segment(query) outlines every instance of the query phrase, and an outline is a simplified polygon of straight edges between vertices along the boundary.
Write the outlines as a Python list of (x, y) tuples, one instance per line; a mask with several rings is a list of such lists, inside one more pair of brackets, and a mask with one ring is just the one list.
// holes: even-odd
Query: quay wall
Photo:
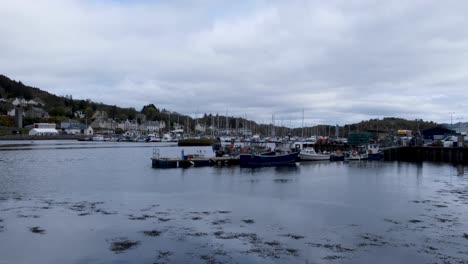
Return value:
[(468, 164), (468, 148), (461, 147), (457, 148), (437, 147), (398, 147), (394, 148), (384, 149), (384, 159), (390, 161), (401, 161), (420, 162), (425, 161), (440, 162), (444, 162), (458, 164)]

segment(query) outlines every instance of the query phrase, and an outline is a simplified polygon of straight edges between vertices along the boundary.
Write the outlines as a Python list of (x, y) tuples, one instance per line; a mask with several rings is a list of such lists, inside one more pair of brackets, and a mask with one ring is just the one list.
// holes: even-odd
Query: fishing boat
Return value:
[(92, 137), (92, 141), (103, 141), (105, 140), (103, 135), (96, 134)]
[(367, 160), (368, 158), (368, 154), (366, 153), (359, 152), (355, 150), (354, 150), (350, 152), (346, 158), (346, 160), (352, 161), (353, 160)]
[(153, 149), (152, 166), (154, 168), (162, 168), (160, 169), (169, 168), (183, 168), (198, 167), (211, 166), (238, 165), (240, 161), (236, 158), (232, 157), (206, 157), (206, 151), (198, 151), (195, 153), (186, 155), (182, 149), (181, 153), (181, 157), (177, 158), (161, 157), (160, 154), (159, 149)]
[(343, 152), (340, 150), (338, 150), (336, 151), (332, 153), (331, 153), (330, 157), (330, 161), (343, 161), (345, 160), (345, 156)]
[(330, 155), (328, 154), (317, 153), (313, 147), (309, 147), (300, 151), (299, 157), (304, 161), (315, 161), (326, 160), (330, 160)]
[(284, 154), (274, 154), (270, 152), (263, 154), (240, 154), (239, 156), (240, 166), (250, 167), (273, 166), (294, 165), (299, 154), (299, 152), (295, 152)]
[(379, 160), (383, 159), (383, 154), (379, 146), (380, 145), (374, 144), (369, 144), (367, 147), (367, 152), (369, 161), (370, 160)]

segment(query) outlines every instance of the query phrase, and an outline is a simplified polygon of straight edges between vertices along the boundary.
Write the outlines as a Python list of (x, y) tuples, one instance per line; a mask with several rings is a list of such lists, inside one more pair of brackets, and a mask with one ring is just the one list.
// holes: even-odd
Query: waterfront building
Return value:
[(81, 134), (86, 135), (93, 135), (94, 131), (92, 127), (81, 123), (77, 120), (69, 119), (69, 120), (61, 122), (60, 129), (67, 134), (77, 135)]
[(35, 123), (34, 122), (33, 127), (29, 132), (29, 135), (57, 135), (58, 133), (58, 131), (56, 129), (56, 124), (52, 123)]

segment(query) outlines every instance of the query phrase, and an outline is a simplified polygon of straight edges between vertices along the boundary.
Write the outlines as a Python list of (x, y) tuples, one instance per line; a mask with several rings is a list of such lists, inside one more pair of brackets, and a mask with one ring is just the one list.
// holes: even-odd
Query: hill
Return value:
[[(92, 121), (93, 114), (99, 111), (104, 111), (108, 118), (116, 121), (135, 120), (140, 123), (139, 117), (140, 113), (145, 115), (146, 120), (170, 121), (172, 129), (176, 123), (183, 125), (186, 131), (194, 132), (197, 124), (204, 128), (206, 134), (211, 135), (210, 127), (214, 127), (221, 133), (228, 131), (232, 133), (241, 134), (247, 131), (253, 134), (273, 135), (283, 137), (289, 135), (294, 136), (327, 135), (334, 136), (336, 126), (324, 125), (292, 129), (287, 127), (264, 124), (258, 124), (254, 121), (243, 118), (229, 116), (206, 114), (197, 119), (164, 109), (160, 109), (154, 104), (145, 105), (139, 112), (134, 107), (122, 108), (115, 105), (94, 102), (89, 99), (73, 99), (72, 95), (58, 96), (35, 87), (25, 85), (20, 81), (12, 80), (6, 76), (0, 74), (0, 99), (4, 99), (0, 105), (0, 115), (7, 113), (14, 106), (7, 101), (16, 98), (22, 98), (28, 100), (34, 99), (45, 103), (42, 107), (52, 116), (46, 120), (32, 119), (25, 119), (25, 125), (40, 121), (53, 122), (59, 123), (68, 118), (73, 118), (75, 112), (80, 111), (87, 116), (87, 121)], [(353, 124), (347, 124), (338, 128), (340, 137), (346, 137), (351, 133), (371, 130), (386, 131), (404, 129), (416, 131), (437, 126), (433, 121), (410, 120), (394, 117), (387, 117), (382, 119), (372, 119)], [(12, 120), (6, 119), (0, 122), (0, 126), (11, 126)]]

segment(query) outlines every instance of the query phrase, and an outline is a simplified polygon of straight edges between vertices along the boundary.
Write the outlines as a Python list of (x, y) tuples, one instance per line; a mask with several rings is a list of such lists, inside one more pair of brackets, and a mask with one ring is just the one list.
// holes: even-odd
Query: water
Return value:
[[(163, 144), (60, 141), (0, 142), (0, 263), (445, 263), (468, 263), (468, 238), (463, 237), (468, 231), (468, 171), (466, 167), (429, 163), (420, 164), (396, 162), (331, 162), (302, 163), (296, 167), (268, 168), (212, 167), (162, 170), (151, 168), (152, 146), (159, 146), (162, 156), (178, 157), (182, 148)], [(184, 148), (186, 154), (202, 149), (211, 155), (210, 148)]]

